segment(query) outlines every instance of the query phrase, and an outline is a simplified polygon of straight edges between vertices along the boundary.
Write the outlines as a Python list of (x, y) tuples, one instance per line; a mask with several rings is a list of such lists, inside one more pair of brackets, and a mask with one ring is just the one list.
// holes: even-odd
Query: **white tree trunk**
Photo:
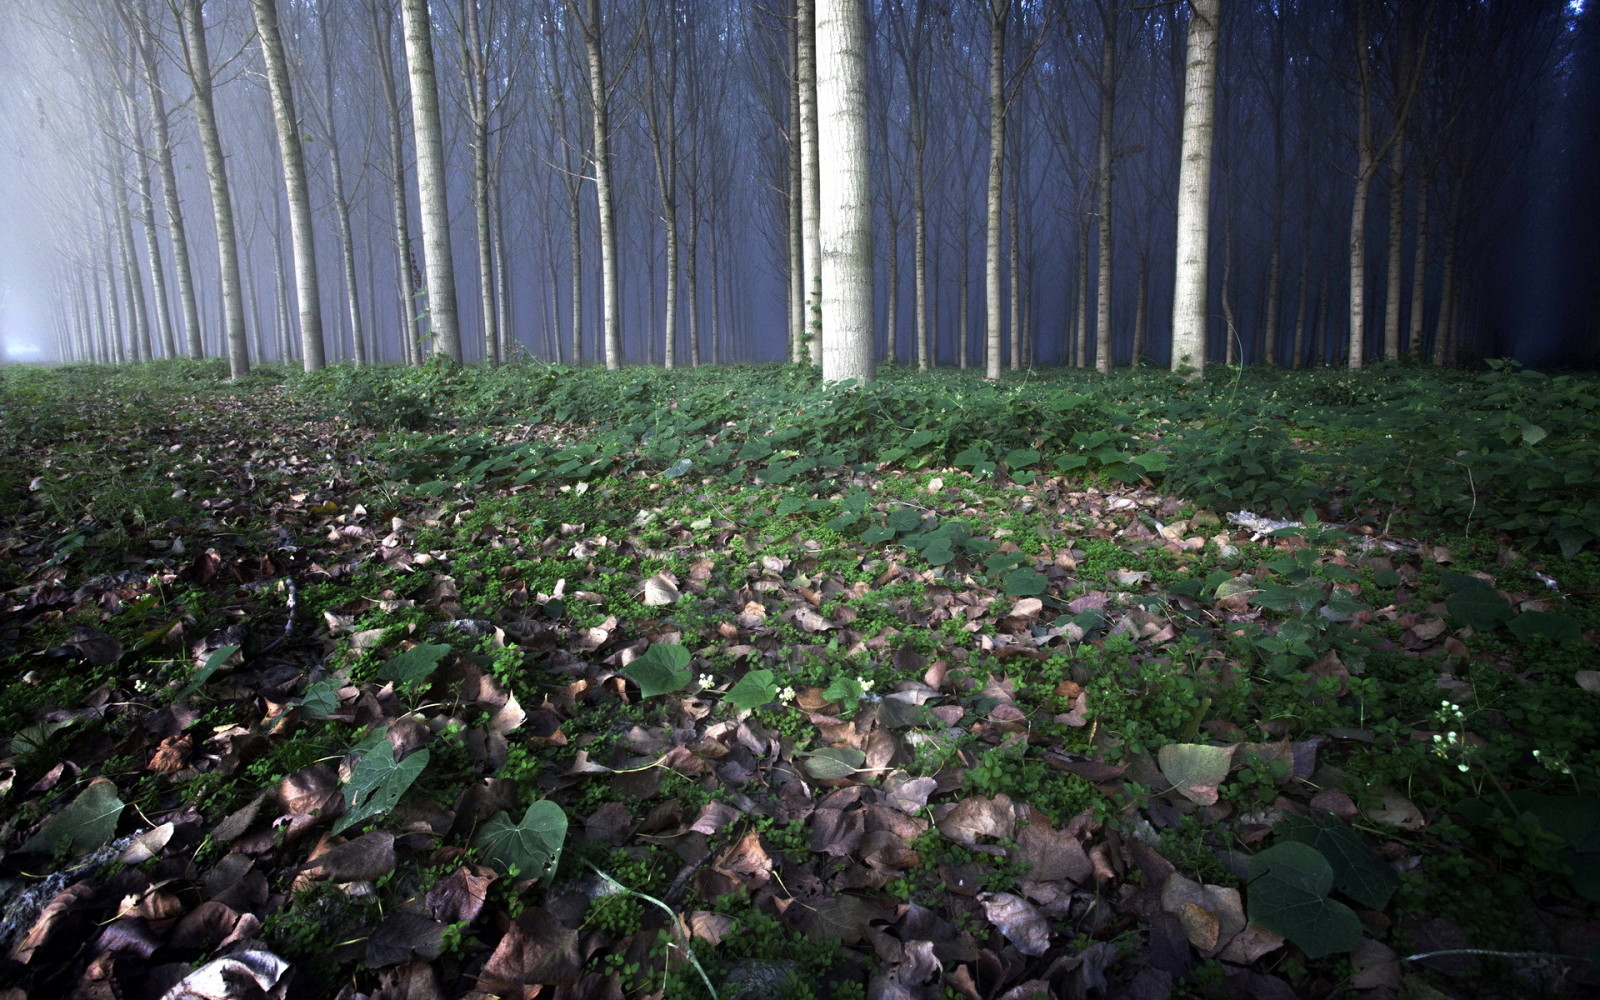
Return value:
[(211, 194), (218, 247), (224, 332), (229, 356), (231, 378), (238, 379), (248, 373), (250, 365), (236, 232), (224, 156), (212, 96), (211, 70), (199, 0), (183, 0), (180, 12), (184, 33), (187, 69), (194, 91), (194, 109)]
[(428, 0), (401, 0), (411, 96), (426, 274), (426, 294), (434, 351), (458, 362), (462, 360), (453, 259), (449, 227), (445, 162)]
[(1403, 137), (1396, 140), (1391, 153), (1389, 200), (1388, 248), (1384, 337), (1384, 357), (1389, 360), (1398, 360), (1401, 352), (1400, 330), (1402, 293), (1404, 188), (1405, 184), (1405, 143)]
[(870, 382), (874, 377), (872, 212), (867, 103), (865, 0), (820, 0), (816, 13), (819, 162), (826, 165), (820, 176), (820, 232), (824, 329), (823, 376), (826, 381)]
[(1203, 377), (1206, 355), (1210, 186), (1221, 0), (1191, 0), (1177, 215), (1177, 235), (1171, 365), (1174, 371), (1189, 367), (1195, 379)]
[(1109, 373), (1113, 364), (1111, 315), (1113, 254), (1112, 233), (1113, 130), (1116, 101), (1116, 75), (1117, 15), (1115, 5), (1108, 0), (1104, 8), (1100, 90), (1100, 111), (1097, 166), (1098, 182), (1098, 265), (1096, 299), (1096, 369), (1102, 373)]
[(618, 259), (618, 242), (615, 223), (615, 205), (610, 148), (609, 89), (603, 58), (601, 7), (598, 0), (587, 0), (582, 30), (588, 68), (593, 138), (593, 162), (602, 270), (602, 321), (604, 361), (608, 369), (620, 368), (622, 361)]
[(1003, 305), (1001, 298), (1001, 254), (1005, 129), (1004, 58), (1006, 20), (1009, 14), (1010, 0), (988, 0), (990, 38), (988, 87), (989, 109), (989, 167), (986, 203), (987, 218), (985, 268), (985, 377), (994, 381), (1002, 377)]
[(1428, 238), (1428, 207), (1431, 178), (1425, 171), (1418, 179), (1417, 216), (1413, 263), (1413, 269), (1407, 352), (1414, 359), (1420, 359), (1425, 314)]
[(280, 154), (280, 161), (289, 206), (291, 235), (294, 255), (303, 366), (306, 372), (320, 370), (325, 364), (319, 283), (315, 253), (315, 239), (299, 124), (295, 109), (291, 80), (278, 22), (276, 0), (252, 0), (252, 9), (266, 69)]
[(820, 217), (820, 181), (816, 35), (816, 0), (798, 0), (796, 18), (801, 154), (802, 217), (802, 250), (806, 304), (806, 324), (810, 337), (807, 353), (812, 364), (822, 363), (823, 335)]

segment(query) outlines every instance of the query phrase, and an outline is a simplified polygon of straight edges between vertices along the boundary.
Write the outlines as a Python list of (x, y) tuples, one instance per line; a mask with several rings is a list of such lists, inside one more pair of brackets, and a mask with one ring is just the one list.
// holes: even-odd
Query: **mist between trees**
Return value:
[(0, 54), (0, 333), (11, 356), (118, 361), (226, 355), (236, 376), (258, 361), (418, 363), (434, 351), (459, 360), (689, 364), (786, 358), (821, 362), (828, 377), (870, 378), (876, 363), (984, 367), (991, 376), (1034, 363), (1345, 365), (1405, 357), (1441, 364), (1509, 353), (1536, 363), (1594, 364), (1600, 337), (1600, 199), (1586, 170), (1600, 151), (1600, 12), (1581, 3), (1305, 2), (1045, 0), (55, 0), (11, 7)]

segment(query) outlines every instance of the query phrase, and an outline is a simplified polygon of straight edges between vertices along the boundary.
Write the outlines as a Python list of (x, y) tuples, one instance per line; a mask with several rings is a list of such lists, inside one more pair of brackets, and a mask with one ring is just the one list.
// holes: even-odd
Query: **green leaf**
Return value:
[(908, 507), (901, 507), (889, 515), (887, 519), (888, 526), (896, 532), (901, 533), (912, 531), (921, 526), (922, 520), (922, 513), (914, 508)]
[(568, 818), (559, 805), (548, 800), (539, 800), (529, 806), (519, 822), (513, 824), (507, 812), (498, 812), (485, 823), (474, 840), (494, 868), (503, 873), (517, 872), (520, 878), (542, 878), (555, 871), (558, 865), (568, 827)]
[(116, 784), (107, 778), (96, 778), (67, 806), (44, 822), (40, 829), (21, 847), (21, 851), (53, 854), (64, 848), (74, 856), (87, 854), (109, 841), (114, 835), (124, 804), (118, 796)]
[(821, 749), (806, 756), (802, 764), (803, 769), (813, 778), (822, 779), (833, 779), (849, 777), (860, 769), (865, 762), (867, 756), (862, 751), (846, 747)]
[(806, 509), (807, 499), (796, 496), (790, 496), (779, 501), (776, 508), (776, 515), (781, 516), (787, 516)]
[(308, 686), (301, 700), (301, 717), (307, 719), (319, 719), (326, 718), (337, 712), (340, 703), (338, 693), (342, 683), (336, 678), (329, 677)]
[(426, 678), (434, 672), (445, 655), (453, 651), (448, 644), (425, 644), (415, 646), (387, 661), (377, 672), (378, 679), (399, 684), (409, 684)]
[(1032, 466), (1040, 460), (1040, 454), (1037, 450), (1029, 448), (1020, 448), (1011, 450), (1004, 458), (1003, 463), (1011, 470), (1016, 470)]
[(206, 661), (190, 680), (174, 697), (173, 701), (180, 701), (190, 696), (201, 688), (209, 679), (240, 647), (236, 645), (225, 645), (215, 650), (208, 656)]
[(1478, 578), (1456, 573), (1447, 573), (1442, 580), (1445, 585), (1455, 591), (1446, 601), (1446, 607), (1451, 617), (1461, 624), (1472, 627), (1476, 631), (1488, 631), (1514, 615), (1509, 601), (1498, 593), (1491, 585)]
[(689, 472), (692, 467), (692, 461), (687, 458), (681, 458), (675, 462), (668, 468), (661, 473), (661, 477), (669, 479), (678, 478)]
[(1581, 626), (1577, 620), (1558, 613), (1530, 611), (1525, 612), (1510, 620), (1508, 627), (1520, 639), (1525, 641), (1537, 638), (1543, 638), (1562, 645), (1578, 642), (1582, 636)]
[(1021, 567), (1011, 571), (1005, 577), (1003, 586), (1006, 596), (1012, 598), (1035, 596), (1045, 593), (1048, 581), (1045, 575), (1027, 567)]
[(854, 677), (846, 675), (841, 675), (834, 678), (823, 693), (824, 699), (833, 702), (847, 703), (852, 706), (859, 702), (865, 693), (859, 681)]
[(1333, 886), (1357, 902), (1374, 910), (1382, 910), (1401, 883), (1398, 876), (1355, 831), (1339, 822), (1325, 823), (1300, 820), (1285, 824), (1280, 835), (1288, 841), (1303, 843), (1317, 850), (1330, 864), (1333, 874)]
[(1163, 472), (1169, 470), (1169, 457), (1163, 452), (1151, 451), (1134, 456), (1129, 460), (1130, 464), (1134, 465), (1146, 473)]
[(1326, 898), (1335, 881), (1332, 866), (1321, 853), (1306, 844), (1290, 841), (1281, 843), (1251, 858), (1249, 865), (1248, 916), (1251, 922), (1291, 940), (1312, 959), (1353, 949), (1361, 940), (1361, 922), (1347, 905)]
[(344, 788), (347, 810), (336, 822), (330, 832), (337, 834), (372, 817), (384, 814), (391, 810), (401, 797), (427, 766), (431, 755), (426, 748), (413, 752), (402, 761), (395, 761), (392, 746), (383, 731), (378, 730), (363, 740), (350, 752), (362, 754)]
[(864, 544), (873, 545), (892, 540), (896, 534), (895, 530), (891, 527), (883, 525), (872, 525), (862, 532), (861, 540)]
[(622, 669), (621, 673), (639, 686), (642, 697), (648, 698), (681, 690), (687, 686), (692, 678), (688, 667), (691, 657), (690, 651), (681, 645), (656, 643)]
[(924, 447), (936, 440), (933, 432), (924, 429), (913, 432), (904, 442), (904, 447), (912, 452)]
[(968, 447), (956, 455), (952, 463), (958, 467), (972, 468), (988, 462), (988, 453), (982, 449), (975, 447)]
[(955, 554), (950, 541), (947, 537), (939, 537), (929, 542), (922, 548), (921, 553), (924, 560), (933, 566), (943, 566), (954, 560)]
[(729, 690), (725, 696), (727, 700), (741, 710), (752, 710), (769, 703), (777, 696), (777, 687), (774, 680), (774, 672), (768, 669), (757, 669), (748, 673)]

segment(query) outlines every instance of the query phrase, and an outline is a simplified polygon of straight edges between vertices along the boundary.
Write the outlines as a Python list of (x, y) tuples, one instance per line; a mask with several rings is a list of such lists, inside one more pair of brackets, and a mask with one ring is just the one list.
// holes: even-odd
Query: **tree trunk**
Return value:
[(151, 282), (151, 295), (154, 304), (156, 332), (162, 345), (164, 357), (171, 358), (178, 355), (169, 305), (165, 270), (163, 266), (148, 167), (150, 152), (143, 139), (131, 82), (119, 86), (125, 124), (131, 144), (135, 151), (135, 186), (140, 206), (140, 218), (146, 250), (146, 260)]
[(820, 214), (820, 181), (816, 33), (816, 0), (797, 0), (796, 10), (797, 52), (797, 73), (799, 81), (799, 125), (801, 140), (801, 164), (803, 257), (807, 326), (810, 334), (809, 357), (812, 364), (821, 364), (823, 359), (823, 334)]
[(330, 17), (317, 18), (322, 46), (324, 106), (327, 117), (327, 146), (334, 199), (334, 210), (340, 244), (346, 303), (351, 332), (352, 359), (357, 366), (369, 363), (361, 305), (360, 288), (356, 271), (356, 259), (350, 215), (351, 207), (344, 180), (337, 124), (333, 70), (333, 56), (328, 29)]
[(1431, 185), (1431, 175), (1425, 171), (1418, 179), (1416, 235), (1415, 239), (1407, 352), (1415, 360), (1420, 360), (1424, 327), (1426, 292), (1427, 256), (1429, 234), (1428, 225), (1429, 189)]
[(816, 12), (816, 42), (819, 163), (827, 165), (820, 175), (820, 241), (822, 258), (823, 378), (830, 382), (853, 380), (859, 384), (872, 381), (875, 374), (874, 344), (872, 210), (867, 107), (865, 0), (819, 0)]
[(1100, 82), (1100, 117), (1098, 133), (1097, 179), (1098, 197), (1098, 267), (1096, 297), (1096, 369), (1102, 373), (1109, 373), (1112, 367), (1112, 234), (1113, 130), (1116, 96), (1116, 63), (1117, 25), (1115, 3), (1106, 0), (1103, 9), (1103, 37)]
[(444, 148), (433, 52), (431, 24), (427, 0), (401, 0), (409, 72), (427, 284), (426, 293), (434, 351), (458, 363), (462, 360), (452, 249), (450, 238)]
[(501, 360), (496, 305), (497, 299), (491, 226), (488, 75), (487, 59), (478, 12), (478, 0), (465, 0), (462, 4), (464, 28), (460, 42), (462, 49), (462, 64), (471, 131), (473, 199), (478, 270), (479, 298), (485, 362), (494, 364)]
[(126, 292), (132, 360), (137, 362), (150, 360), (152, 355), (146, 296), (134, 242), (131, 215), (128, 208), (124, 158), (119, 155), (108, 155), (107, 165), (112, 183), (112, 206), (120, 268)]
[(369, 13), (374, 45), (379, 65), (381, 87), (385, 102), (391, 194), (391, 210), (396, 271), (400, 301), (397, 315), (402, 341), (402, 356), (406, 363), (414, 365), (421, 361), (418, 317), (421, 310), (413, 272), (402, 116), (390, 47), (392, 31), (392, 10), (386, 0), (369, 0)]
[(298, 117), (295, 110), (292, 86), (278, 23), (276, 0), (250, 0), (266, 69), (280, 153), (280, 162), (288, 200), (299, 311), (301, 350), (304, 369), (309, 372), (319, 370), (325, 366), (319, 283), (315, 254), (315, 239)]
[(1142, 250), (1139, 254), (1138, 283), (1136, 298), (1132, 356), (1132, 364), (1136, 366), (1143, 365), (1147, 339), (1149, 267), (1148, 254)]
[(155, 61), (148, 19), (142, 9), (139, 16), (134, 18), (134, 38), (142, 70), (150, 109), (150, 120), (167, 221), (168, 237), (172, 254), (185, 344), (190, 357), (198, 361), (205, 355), (186, 229), (172, 155), (172, 140), (167, 116), (164, 91), (160, 81), (159, 64)]
[(1075, 278), (1074, 351), (1073, 365), (1081, 370), (1088, 365), (1088, 336), (1089, 270), (1091, 229), (1086, 218), (1079, 226), (1079, 232)]
[(805, 240), (803, 205), (805, 198), (803, 182), (801, 120), (801, 79), (799, 71), (799, 54), (798, 3), (789, 35), (790, 57), (789, 128), (787, 138), (788, 167), (789, 173), (787, 187), (788, 251), (790, 360), (796, 364), (809, 360), (807, 315), (807, 291), (804, 244)]
[(1008, 236), (1009, 292), (1009, 343), (1010, 349), (1009, 368), (1019, 371), (1022, 366), (1023, 342), (1023, 329), (1021, 319), (1022, 279), (1020, 238), (1021, 224), (1020, 209), (1021, 167), (1018, 143), (1012, 143), (1012, 183), (1008, 192), (1010, 228)]
[(1388, 360), (1398, 360), (1401, 352), (1401, 317), (1403, 252), (1403, 224), (1406, 146), (1403, 138), (1398, 138), (1393, 145), (1390, 164), (1388, 246), (1384, 335), (1384, 357)]
[(989, 167), (986, 204), (987, 217), (985, 271), (985, 377), (997, 381), (1002, 375), (1003, 321), (1001, 294), (1001, 237), (1005, 139), (1005, 119), (1004, 66), (1005, 30), (1011, 0), (988, 0), (989, 32), (989, 63), (988, 86), (989, 114)]
[(1433, 365), (1443, 366), (1451, 362), (1455, 345), (1453, 341), (1456, 307), (1457, 257), (1462, 198), (1459, 191), (1452, 191), (1445, 232), (1439, 309), (1435, 324), (1434, 342), (1431, 356)]
[(599, 0), (586, 0), (586, 14), (580, 19), (588, 69), (593, 139), (593, 162), (602, 274), (602, 322), (604, 361), (608, 369), (618, 369), (622, 362), (618, 260), (618, 241), (615, 222), (615, 205), (610, 147), (609, 90), (603, 55), (601, 9)]
[(1191, 0), (1179, 189), (1171, 369), (1192, 369), (1191, 378), (1203, 378), (1206, 356), (1210, 183), (1221, 0)]

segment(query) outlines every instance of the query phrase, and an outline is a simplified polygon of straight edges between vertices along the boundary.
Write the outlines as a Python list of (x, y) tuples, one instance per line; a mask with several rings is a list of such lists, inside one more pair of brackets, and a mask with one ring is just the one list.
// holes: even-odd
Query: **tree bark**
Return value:
[(402, 356), (407, 364), (417, 365), (421, 361), (418, 318), (420, 311), (417, 283), (413, 271), (404, 144), (403, 119), (390, 47), (394, 13), (386, 0), (368, 0), (373, 41), (379, 64), (381, 88), (385, 102), (393, 236), (398, 291), (400, 298), (397, 316), (402, 339)]
[(211, 68), (199, 0), (181, 0), (180, 15), (184, 32), (186, 68), (194, 90), (194, 109), (211, 194), (218, 248), (224, 331), (230, 363), (230, 376), (236, 380), (248, 373), (250, 365), (236, 232), (224, 154), (212, 97)]
[(334, 208), (340, 244), (346, 303), (351, 332), (353, 362), (359, 366), (369, 362), (360, 303), (360, 286), (357, 279), (355, 253), (350, 215), (351, 207), (344, 181), (337, 124), (333, 70), (333, 56), (329, 33), (329, 16), (317, 17), (321, 42), (323, 62), (324, 111), (327, 116), (326, 139), (334, 198)]
[(823, 358), (823, 333), (820, 214), (820, 176), (818, 118), (818, 75), (816, 41), (816, 0), (798, 0), (796, 21), (797, 41), (797, 72), (799, 80), (799, 110), (800, 114), (803, 257), (807, 325), (810, 335), (808, 352), (811, 363), (821, 365)]
[(279, 29), (276, 0), (250, 0), (266, 69), (280, 153), (280, 162), (288, 200), (297, 292), (302, 360), (306, 372), (320, 370), (325, 364), (319, 283), (315, 253), (315, 241), (304, 158), (287, 61)]
[(1171, 367), (1175, 372), (1189, 367), (1193, 379), (1203, 378), (1206, 356), (1210, 187), (1221, 0), (1191, 0), (1179, 189)]
[(604, 361), (608, 369), (618, 369), (622, 362), (618, 260), (618, 243), (615, 220), (609, 114), (609, 87), (604, 64), (602, 14), (599, 0), (586, 0), (586, 13), (580, 20), (588, 68), (593, 142), (592, 152), (602, 270), (602, 322)]
[(1112, 366), (1112, 233), (1113, 130), (1116, 99), (1116, 62), (1117, 24), (1115, 4), (1107, 0), (1102, 7), (1103, 33), (1100, 84), (1100, 105), (1097, 166), (1098, 210), (1098, 267), (1096, 297), (1096, 369), (1102, 373), (1109, 373)]
[(1424, 172), (1418, 179), (1416, 234), (1415, 238), (1407, 352), (1411, 358), (1420, 360), (1424, 327), (1429, 233), (1428, 225), (1429, 191), (1431, 180), (1429, 173)]
[(1401, 314), (1403, 267), (1403, 225), (1406, 145), (1403, 137), (1395, 139), (1390, 158), (1388, 246), (1384, 335), (1384, 357), (1388, 360), (1398, 360), (1401, 352)]
[(998, 381), (1002, 374), (1003, 331), (1003, 304), (1001, 300), (1001, 253), (1006, 103), (1004, 89), (1005, 32), (1011, 0), (988, 0), (989, 52), (988, 83), (989, 118), (989, 167), (986, 202), (987, 218), (985, 268), (985, 378)]
[(478, 0), (463, 0), (464, 28), (461, 39), (463, 72), (471, 131), (473, 200), (478, 271), (479, 300), (485, 361), (493, 365), (501, 360), (496, 301), (496, 286), (491, 228), (489, 94), (487, 57), (478, 11)]
[(428, 0), (401, 0), (410, 83), (427, 285), (426, 293), (434, 351), (458, 363), (463, 359), (459, 328), (453, 258), (449, 227), (445, 161)]
[(875, 374), (874, 346), (872, 209), (867, 102), (865, 0), (820, 0), (816, 13), (819, 162), (827, 165), (820, 175), (820, 238), (822, 258), (823, 378), (830, 382), (853, 380), (858, 384), (872, 381)]

